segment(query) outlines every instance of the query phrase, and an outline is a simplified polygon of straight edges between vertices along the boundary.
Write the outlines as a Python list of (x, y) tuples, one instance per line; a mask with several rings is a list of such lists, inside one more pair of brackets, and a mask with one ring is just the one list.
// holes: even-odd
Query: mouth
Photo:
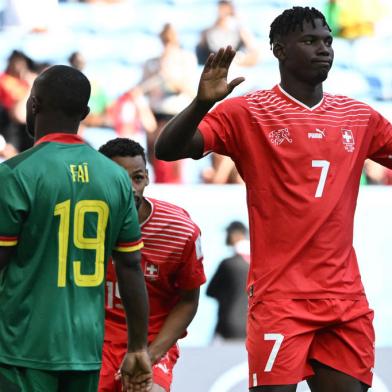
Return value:
[(140, 205), (141, 205), (142, 199), (138, 196), (134, 194), (134, 198), (136, 207), (136, 209), (139, 209)]
[(331, 67), (332, 62), (329, 60), (313, 60), (312, 63), (320, 66), (327, 67)]

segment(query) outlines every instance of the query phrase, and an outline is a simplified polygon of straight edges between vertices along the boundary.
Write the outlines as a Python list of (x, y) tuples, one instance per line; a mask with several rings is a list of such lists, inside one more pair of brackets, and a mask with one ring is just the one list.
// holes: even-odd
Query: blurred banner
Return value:
[[(364, 186), (360, 188), (355, 221), (354, 244), (359, 262), (362, 278), (367, 294), (370, 305), (375, 311), (376, 347), (392, 346), (392, 287), (391, 283), (392, 269), (392, 187), (374, 186)], [(220, 261), (229, 255), (230, 250), (225, 246), (225, 227), (233, 220), (239, 220), (248, 223), (245, 188), (241, 185), (161, 185), (153, 184), (146, 188), (146, 195), (171, 202), (185, 208), (202, 230), (202, 243), (204, 254), (204, 262), (207, 279), (210, 279)], [(199, 310), (189, 329), (189, 335), (180, 343), (184, 346), (205, 346), (211, 343), (216, 320), (217, 305), (215, 301), (205, 295), (206, 285), (202, 285)]]

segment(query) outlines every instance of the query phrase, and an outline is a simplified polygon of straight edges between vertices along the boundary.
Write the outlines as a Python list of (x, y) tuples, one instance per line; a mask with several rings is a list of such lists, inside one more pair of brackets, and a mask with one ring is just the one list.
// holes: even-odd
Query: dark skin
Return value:
[[(148, 350), (152, 364), (159, 361), (168, 351), (182, 336), (193, 319), (197, 311), (199, 298), (199, 288), (191, 290), (181, 290), (179, 301), (170, 312), (157, 336), (149, 345)], [(111, 158), (127, 171), (131, 181), (136, 205), (138, 209), (138, 219), (141, 224), (150, 216), (152, 208), (149, 202), (143, 197), (144, 189), (149, 183), (148, 172), (146, 168), (146, 163), (141, 155), (138, 155), (133, 157), (129, 156), (123, 157), (119, 155)], [(153, 388), (150, 392), (166, 392), (163, 388), (157, 384), (153, 384)]]
[[(127, 319), (128, 333), (128, 351), (124, 358), (121, 368), (123, 386), (123, 390), (127, 392), (146, 392), (151, 390), (152, 382), (151, 364), (146, 345), (147, 338), (148, 306), (147, 295), (144, 282), (144, 277), (140, 267), (140, 252), (127, 253), (113, 252), (121, 297), (123, 301)], [(80, 122), (88, 115), (89, 109), (87, 105), (81, 109), (79, 114), (70, 115), (59, 109), (55, 111), (46, 99), (46, 92), (41, 81), (47, 76), (43, 72), (35, 81), (26, 105), (27, 113), (26, 123), (28, 133), (32, 135), (36, 141), (46, 135), (59, 132), (73, 134), (78, 132)], [(13, 251), (0, 246), (0, 269), (4, 268), (12, 259)]]
[[(228, 82), (227, 79), (229, 68), (236, 52), (230, 47), (220, 49), (216, 55), (210, 55), (201, 74), (197, 96), (191, 104), (169, 122), (158, 137), (155, 147), (156, 158), (169, 161), (185, 158), (198, 159), (202, 157), (204, 144), (198, 125), (214, 104), (228, 96), (238, 84), (245, 80), (241, 77)], [(298, 29), (283, 37), (276, 37), (273, 47), (273, 53), (278, 60), (281, 78), (281, 87), (292, 96), (309, 107), (319, 104), (323, 97), (322, 83), (327, 77), (333, 61), (332, 37), (328, 27), (323, 25), (321, 19), (315, 19), (315, 27), (310, 23), (303, 23), (303, 31)], [(363, 392), (367, 390), (366, 386), (356, 379), (317, 362), (312, 362), (312, 367), (316, 374), (307, 381), (312, 392)], [(253, 392), (296, 392), (297, 384), (287, 385), (261, 386), (249, 389)]]

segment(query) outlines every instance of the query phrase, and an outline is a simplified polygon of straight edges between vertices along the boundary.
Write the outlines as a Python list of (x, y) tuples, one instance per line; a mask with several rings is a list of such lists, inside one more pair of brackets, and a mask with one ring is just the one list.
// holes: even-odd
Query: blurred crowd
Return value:
[[(213, 23), (196, 32), (197, 38), (193, 50), (182, 45), (182, 39), (174, 21), (163, 22), (157, 34), (160, 44), (160, 52), (140, 64), (140, 78), (132, 85), (124, 84), (122, 91), (115, 96), (110, 95), (100, 80), (87, 72), (88, 62), (86, 54), (77, 49), (69, 51), (64, 62), (86, 73), (92, 83), (92, 92), (89, 104), (91, 111), (80, 128), (80, 134), (95, 147), (103, 143), (93, 143), (100, 134), (99, 142), (116, 136), (132, 138), (144, 146), (147, 152), (152, 180), (156, 183), (178, 183), (241, 184), (242, 180), (230, 158), (211, 153), (210, 160), (201, 164), (193, 161), (164, 162), (154, 158), (153, 149), (156, 138), (163, 126), (193, 99), (196, 94), (198, 75), (209, 53), (230, 44), (237, 50), (235, 65), (240, 72), (251, 73), (253, 69), (263, 70), (265, 58), (255, 32), (238, 15), (239, 1), (220, 0), (214, 1), (215, 17)], [(5, 63), (0, 76), (0, 160), (7, 159), (31, 147), (33, 142), (25, 132), (25, 104), (35, 77), (53, 63), (35, 59), (33, 54), (16, 48), (5, 56)], [(381, 17), (382, 7), (380, 1), (350, 0), (333, 0), (322, 2), (335, 36), (352, 42), (361, 37), (375, 35), (375, 26)], [(57, 8), (60, 3), (133, 3), (128, 0), (97, 0), (75, 1), (39, 0), (32, 2), (25, 0), (5, 0), (1, 11), (2, 31), (21, 31), (25, 34), (46, 35), (51, 28), (47, 10)], [(362, 184), (379, 184), (392, 185), (392, 173), (372, 161), (366, 161), (363, 172)], [(271, 84), (275, 82), (272, 77), (267, 78)]]

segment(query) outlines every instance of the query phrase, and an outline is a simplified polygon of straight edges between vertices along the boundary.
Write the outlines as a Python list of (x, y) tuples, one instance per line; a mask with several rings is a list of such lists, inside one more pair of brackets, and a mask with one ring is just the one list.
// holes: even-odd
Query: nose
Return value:
[(318, 54), (326, 56), (329, 56), (332, 50), (331, 46), (328, 46), (324, 41), (320, 40), (317, 50)]

